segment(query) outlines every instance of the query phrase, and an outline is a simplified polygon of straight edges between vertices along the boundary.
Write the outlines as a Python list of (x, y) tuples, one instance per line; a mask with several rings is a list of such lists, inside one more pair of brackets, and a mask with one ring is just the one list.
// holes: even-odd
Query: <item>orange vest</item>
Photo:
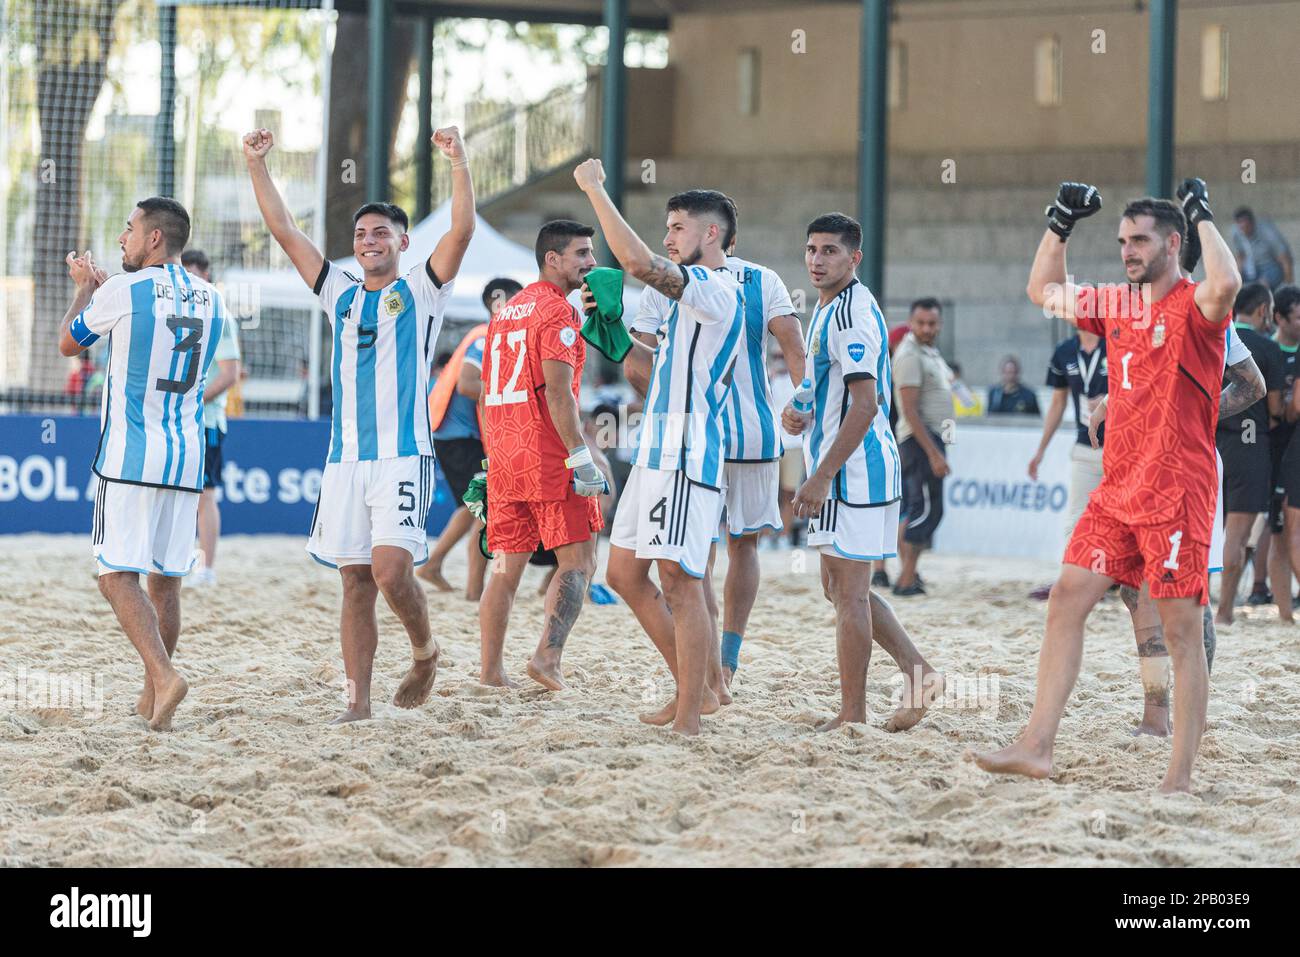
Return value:
[[(481, 324), (472, 328), (463, 338), (437, 379), (428, 396), (429, 421), (431, 431), (436, 431), (441, 425), (452, 397), (456, 391), (464, 356), (475, 340), (485, 336), (488, 328), (487, 324)], [(480, 434), (482, 434), (481, 412), (480, 414)]]

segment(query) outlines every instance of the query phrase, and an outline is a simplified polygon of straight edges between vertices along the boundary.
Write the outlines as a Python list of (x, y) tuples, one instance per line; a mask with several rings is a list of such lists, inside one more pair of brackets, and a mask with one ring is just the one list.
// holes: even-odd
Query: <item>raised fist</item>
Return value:
[(273, 134), (267, 129), (262, 128), (245, 134), (242, 140), (244, 153), (247, 159), (264, 159), (273, 145)]
[(449, 159), (454, 161), (465, 157), (465, 147), (458, 126), (449, 126), (435, 131), (433, 135), (433, 144)]
[(1048, 219), (1048, 226), (1063, 242), (1067, 240), (1076, 222), (1099, 211), (1102, 205), (1102, 197), (1096, 187), (1087, 184), (1075, 182), (1063, 182), (1059, 188), (1055, 202), (1044, 210)]
[(585, 191), (599, 187), (605, 181), (605, 175), (601, 161), (594, 158), (588, 158), (575, 169), (574, 176), (579, 188)]
[(1176, 196), (1180, 201), (1192, 232), (1201, 221), (1213, 221), (1213, 216), (1208, 203), (1208, 189), (1204, 180), (1199, 178), (1185, 178), (1177, 189)]

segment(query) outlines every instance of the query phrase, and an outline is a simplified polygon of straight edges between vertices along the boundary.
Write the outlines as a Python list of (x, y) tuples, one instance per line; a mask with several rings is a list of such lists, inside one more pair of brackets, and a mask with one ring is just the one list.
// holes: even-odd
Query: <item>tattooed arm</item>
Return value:
[(1230, 417), (1244, 411), (1264, 397), (1266, 393), (1265, 381), (1253, 358), (1248, 358), (1225, 369), (1225, 376), (1227, 383), (1221, 394), (1219, 413), (1220, 420)]
[(687, 283), (683, 269), (665, 257), (654, 254), (626, 222), (604, 188), (605, 173), (599, 160), (589, 159), (575, 169), (575, 179), (590, 201), (599, 221), (603, 236), (610, 250), (623, 268), (640, 281), (658, 290), (671, 299), (679, 301)]

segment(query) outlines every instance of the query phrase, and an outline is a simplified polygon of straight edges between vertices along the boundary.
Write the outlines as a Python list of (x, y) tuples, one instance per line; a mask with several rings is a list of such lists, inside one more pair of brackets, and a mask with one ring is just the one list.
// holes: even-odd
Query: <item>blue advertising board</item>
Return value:
[[(224, 446), (224, 463), (220, 491), (222, 530), (224, 534), (308, 534), (329, 441), (329, 421), (233, 419)], [(98, 445), (100, 430), (97, 416), (0, 415), (0, 534), (28, 532), (89, 532), (92, 518), (95, 478), (89, 467)], [(434, 499), (426, 525), (431, 535), (440, 532), (454, 509), (449, 488), (439, 469)]]

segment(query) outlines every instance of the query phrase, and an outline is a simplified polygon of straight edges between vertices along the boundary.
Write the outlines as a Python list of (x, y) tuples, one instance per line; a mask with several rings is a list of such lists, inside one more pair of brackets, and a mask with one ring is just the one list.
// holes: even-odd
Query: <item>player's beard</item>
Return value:
[(122, 267), (124, 272), (132, 273), (138, 271), (143, 267), (140, 264), (131, 262), (123, 253), (122, 262)]
[(1170, 256), (1166, 253), (1162, 253), (1145, 266), (1137, 277), (1131, 281), (1136, 284), (1145, 285), (1153, 283), (1167, 272), (1170, 264)]

